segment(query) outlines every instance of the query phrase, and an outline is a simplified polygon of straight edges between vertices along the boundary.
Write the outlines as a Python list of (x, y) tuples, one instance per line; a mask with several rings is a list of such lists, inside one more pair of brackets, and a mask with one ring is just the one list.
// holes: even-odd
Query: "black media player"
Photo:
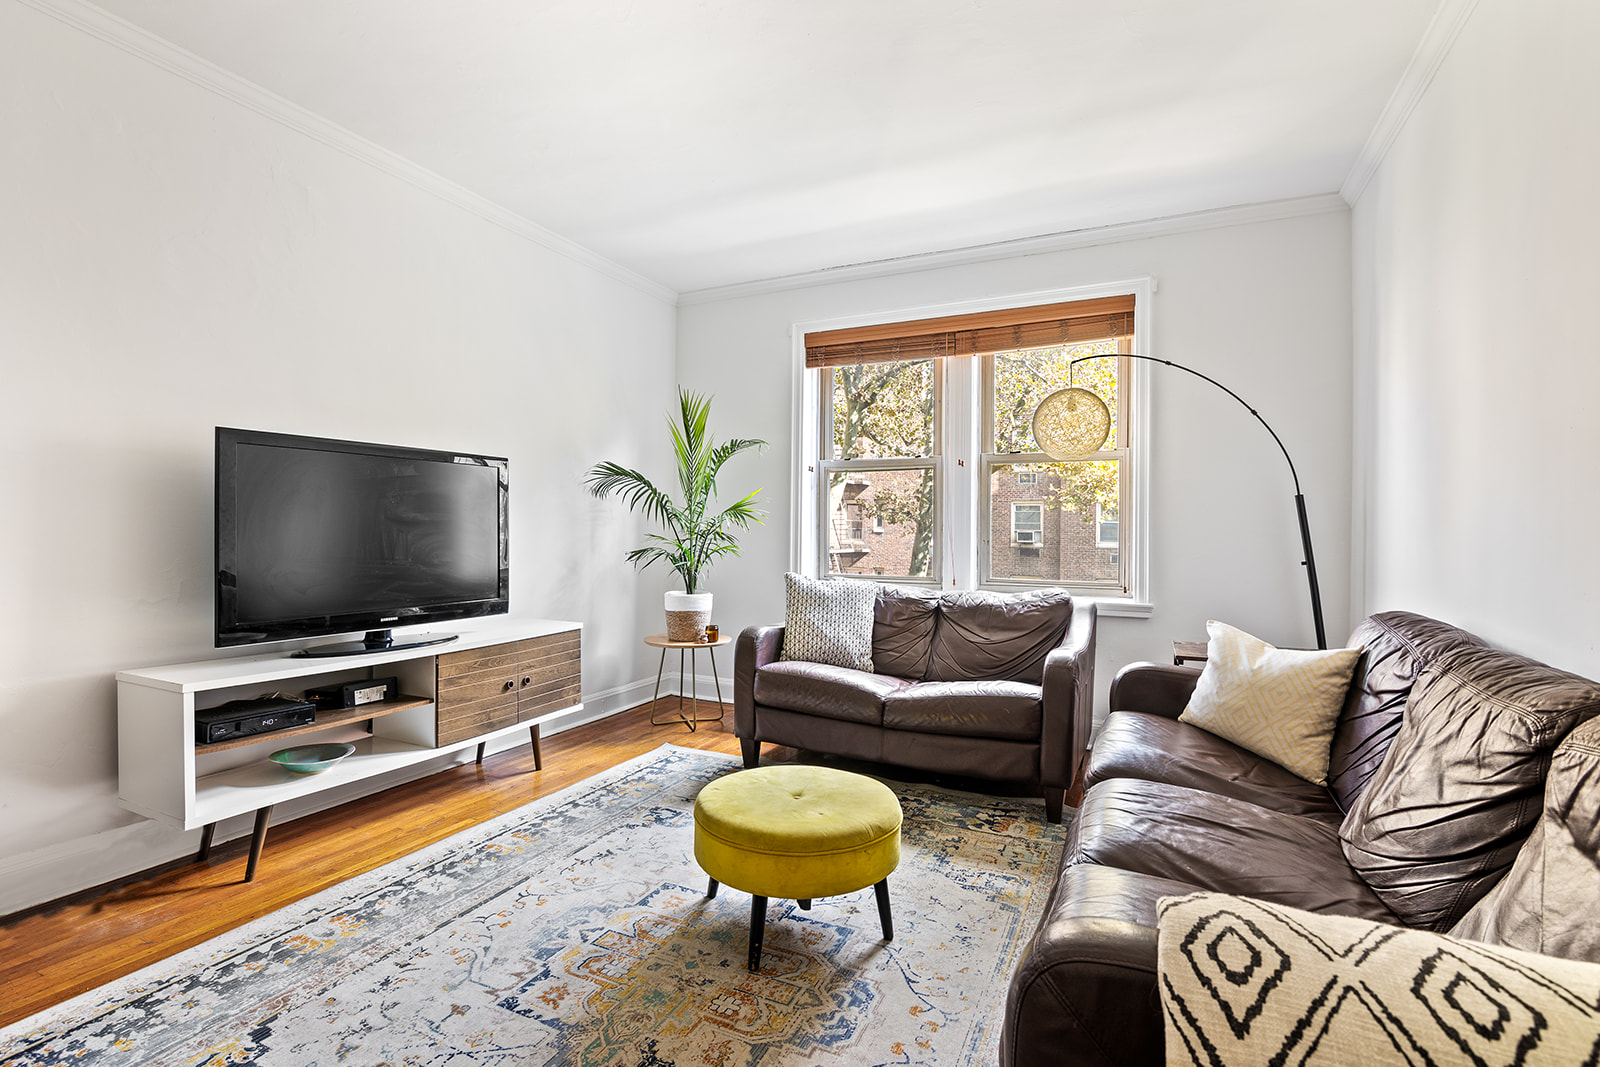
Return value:
[(214, 708), (195, 711), (195, 738), (197, 744), (208, 744), (277, 731), (315, 723), (315, 708), (313, 704), (289, 698), (270, 698), (250, 700), (234, 700)]

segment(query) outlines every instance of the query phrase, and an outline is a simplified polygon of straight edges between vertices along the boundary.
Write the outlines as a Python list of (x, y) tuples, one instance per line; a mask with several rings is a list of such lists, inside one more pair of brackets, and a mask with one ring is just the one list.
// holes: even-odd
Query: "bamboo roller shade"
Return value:
[(945, 356), (967, 356), (1126, 337), (1133, 335), (1134, 296), (1129, 295), (808, 333), (805, 337), (807, 368), (885, 361), (913, 360)]

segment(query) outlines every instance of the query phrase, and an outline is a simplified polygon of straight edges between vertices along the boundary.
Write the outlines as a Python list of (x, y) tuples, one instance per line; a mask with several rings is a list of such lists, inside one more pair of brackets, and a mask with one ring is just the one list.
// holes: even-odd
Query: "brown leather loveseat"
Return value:
[(1043, 789), (1049, 821), (1060, 822), (1063, 799), (1079, 780), (1091, 722), (1096, 614), (1094, 605), (1053, 589), (1018, 594), (952, 593), (880, 586), (872, 623), (872, 671), (782, 658), (784, 627), (748, 627), (738, 638), (735, 656), (735, 728), (747, 768), (757, 765), (761, 742), (942, 773), (1036, 784)]
[(1198, 669), (1140, 664), (1123, 670), (1112, 687), (1111, 710), (1088, 759), (1085, 797), (1069, 833), (1052, 898), (1011, 984), (1000, 1048), (1002, 1065), (1136, 1065), (1165, 1063), (1157, 975), (1157, 901), (1206, 889), (1328, 914), (1361, 917), (1554, 956), (1600, 962), (1600, 724), (1600, 684), (1488, 646), (1466, 632), (1422, 616), (1395, 611), (1363, 620), (1348, 644), (1363, 647), (1332, 743), (1327, 787), (1319, 786), (1178, 719), (1200, 674)]

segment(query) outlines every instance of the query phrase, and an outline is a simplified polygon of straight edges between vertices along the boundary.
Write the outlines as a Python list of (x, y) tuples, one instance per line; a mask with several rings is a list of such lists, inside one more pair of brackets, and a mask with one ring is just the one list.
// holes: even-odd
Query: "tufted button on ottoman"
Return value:
[(694, 857), (710, 877), (707, 897), (714, 897), (720, 883), (752, 894), (748, 970), (759, 970), (768, 898), (794, 899), (807, 911), (813, 899), (839, 895), (874, 885), (884, 940), (893, 940), (887, 877), (898, 865), (902, 814), (897, 798), (888, 787), (869, 777), (830, 768), (799, 765), (781, 765), (744, 770), (714, 781), (702, 789), (695, 802)]

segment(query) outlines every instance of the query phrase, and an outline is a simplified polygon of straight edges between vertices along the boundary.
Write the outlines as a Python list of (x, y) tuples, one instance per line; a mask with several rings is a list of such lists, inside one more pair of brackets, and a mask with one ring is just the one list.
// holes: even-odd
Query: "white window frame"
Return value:
[(1094, 522), (1095, 526), (1095, 547), (1100, 548), (1106, 548), (1115, 549), (1120, 548), (1120, 509), (1118, 513), (1118, 518), (1110, 521), (1117, 522), (1119, 535), (1117, 540), (1107, 541), (1102, 539), (1102, 530), (1106, 521), (1103, 516), (1103, 506), (1098, 500), (1095, 504)]
[[(1043, 541), (1044, 514), (1045, 506), (1043, 501), (1013, 501), (1010, 505), (1011, 514), (1010, 518), (1011, 544), (1015, 546), (1024, 546), (1039, 547)], [(1037, 509), (1038, 519), (1038, 526), (1037, 539), (1021, 540), (1017, 516), (1019, 507), (1033, 508)], [(1031, 535), (1034, 531), (1028, 531)]]
[[(980, 588), (1008, 590), (1064, 586), (1081, 595), (1126, 598), (1132, 585), (1127, 579), (1128, 569), (1123, 560), (1118, 560), (1119, 578), (1092, 582), (1066, 582), (1042, 578), (996, 577), (992, 571), (994, 562), (991, 525), (981, 521), (978, 551), (978, 576)], [(977, 511), (981, 514), (991, 514), (993, 506), (991, 495), (995, 468), (1021, 464), (1055, 462), (1046, 453), (984, 453), (978, 457)], [(994, 356), (985, 356), (980, 360), (981, 378), (978, 399), (983, 408), (980, 424), (981, 442), (992, 443), (995, 435), (993, 420)], [(1132, 449), (1116, 441), (1108, 441), (1107, 446), (1085, 460), (1113, 460), (1118, 462), (1119, 498), (1128, 491), (1127, 471)], [(1131, 428), (1129, 398), (1123, 386), (1137, 360), (1120, 359), (1116, 425)], [(1119, 342), (1118, 353), (1132, 351), (1131, 345)]]
[[(1146, 277), (1097, 285), (1050, 290), (969, 301), (887, 309), (856, 315), (794, 323), (792, 330), (791, 394), (792, 398), (791, 447), (795, 462), (791, 483), (790, 568), (813, 577), (826, 574), (826, 482), (819, 450), (824, 422), (818, 374), (806, 370), (804, 335), (813, 332), (1132, 294), (1135, 298), (1135, 354), (1159, 352), (1151, 327), (1155, 279)], [(884, 576), (901, 584), (924, 584), (953, 589), (1006, 588), (1009, 583), (981, 580), (980, 553), (987, 550), (989, 519), (979, 514), (982, 360), (976, 357), (948, 357), (936, 366), (936, 388), (941, 389), (934, 470), (935, 546), (929, 565), (938, 574), (920, 583)], [(1149, 566), (1152, 517), (1150, 506), (1150, 376), (1143, 360), (1130, 360), (1121, 388), (1127, 405), (1128, 453), (1121, 471), (1123, 488), (1119, 502), (1126, 594), (1062, 583), (1096, 602), (1102, 615), (1148, 617), (1153, 611)], [(844, 462), (863, 467), (927, 466), (927, 461), (866, 460)]]
[[(945, 368), (935, 359), (932, 363), (933, 412), (931, 455), (926, 457), (873, 457), (857, 459), (833, 459), (829, 454), (832, 448), (831, 408), (822, 402), (819, 385), (821, 376), (816, 373), (807, 375), (816, 398), (810, 413), (814, 421), (816, 455), (822, 458), (808, 464), (816, 473), (816, 514), (822, 523), (829, 523), (828, 476), (833, 472), (900, 470), (930, 470), (933, 478), (932, 497), (933, 518), (929, 559), (929, 575), (920, 577), (884, 574), (898, 584), (940, 586), (944, 520), (941, 453), (945, 438), (943, 413)], [(812, 576), (829, 575), (827, 560), (829, 544), (826, 528), (819, 528), (812, 569), (800, 572)], [(873, 575), (835, 575), (848, 578), (869, 578)]]

